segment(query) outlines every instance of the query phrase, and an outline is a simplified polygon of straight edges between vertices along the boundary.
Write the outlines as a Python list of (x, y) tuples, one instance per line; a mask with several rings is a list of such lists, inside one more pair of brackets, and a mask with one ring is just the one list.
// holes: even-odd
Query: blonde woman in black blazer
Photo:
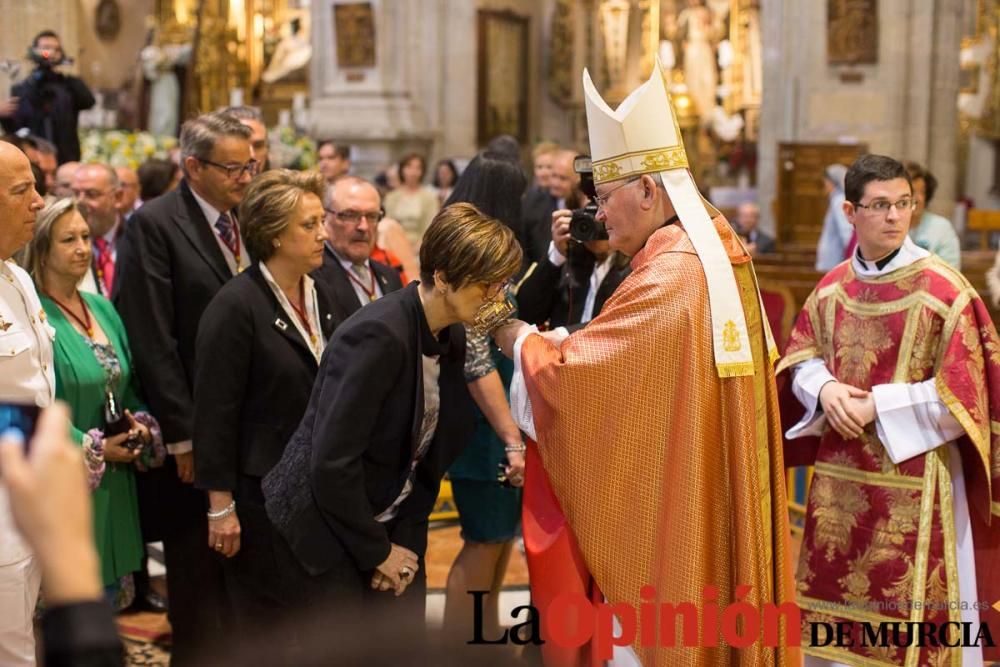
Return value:
[(260, 481), (278, 461), (306, 407), (322, 353), (335, 325), (331, 298), (307, 274), (322, 263), (325, 232), (321, 199), (323, 184), (321, 175), (274, 169), (258, 177), (250, 186), (240, 208), (240, 218), (253, 265), (222, 288), (205, 311), (200, 324), (196, 349), (194, 441), (196, 487), (209, 492), (208, 543), (225, 561), (226, 590), (239, 637), (263, 628), (277, 600), (277, 572), (272, 549), (272, 530), (264, 512)]

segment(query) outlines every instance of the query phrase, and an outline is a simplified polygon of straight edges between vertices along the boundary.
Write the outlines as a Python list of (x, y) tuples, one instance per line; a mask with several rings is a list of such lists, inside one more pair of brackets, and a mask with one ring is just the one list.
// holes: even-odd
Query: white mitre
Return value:
[[(650, 78), (636, 89), (613, 112), (598, 92), (585, 68), (583, 78), (594, 181), (599, 184), (638, 176), (645, 173), (659, 173), (678, 217), (691, 240), (702, 264), (707, 283), (712, 324), (714, 356), (719, 377), (752, 376), (754, 369), (746, 322), (738, 288), (730, 260), (712, 220), (719, 213), (702, 198), (688, 169), (688, 163), (680, 132), (665, 84), (665, 77), (658, 58)], [(765, 327), (769, 348), (773, 350), (769, 327)]]

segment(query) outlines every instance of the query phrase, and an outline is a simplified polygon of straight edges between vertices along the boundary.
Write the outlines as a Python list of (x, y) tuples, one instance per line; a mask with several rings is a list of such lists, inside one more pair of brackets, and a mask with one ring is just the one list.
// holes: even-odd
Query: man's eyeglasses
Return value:
[(377, 211), (358, 211), (350, 209), (340, 211), (324, 208), (325, 212), (345, 222), (353, 224), (359, 224), (363, 218), (370, 224), (378, 224), (385, 216), (385, 211), (381, 209)]
[(259, 162), (255, 160), (251, 160), (245, 164), (239, 165), (229, 165), (217, 163), (203, 158), (196, 158), (201, 162), (225, 171), (227, 178), (234, 180), (240, 177), (245, 173), (252, 177), (257, 174), (259, 167)]
[(901, 213), (914, 208), (916, 204), (915, 200), (911, 198), (903, 198), (895, 202), (891, 202), (886, 199), (878, 199), (873, 201), (868, 204), (854, 203), (857, 208), (867, 209), (872, 212), (879, 215), (886, 215), (893, 208)]
[(619, 185), (612, 188), (603, 194), (598, 195), (594, 198), (599, 208), (603, 208), (606, 207), (612, 195), (619, 190), (632, 183), (638, 181), (640, 177), (633, 177), (635, 178), (628, 179)]

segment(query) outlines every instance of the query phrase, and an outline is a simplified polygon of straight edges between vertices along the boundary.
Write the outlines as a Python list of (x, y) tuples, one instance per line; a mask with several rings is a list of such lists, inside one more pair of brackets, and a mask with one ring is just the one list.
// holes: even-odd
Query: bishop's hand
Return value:
[(513, 358), (513, 348), (516, 341), (523, 331), (527, 330), (531, 326), (520, 320), (510, 320), (496, 329), (492, 335), (498, 347), (503, 354), (509, 358)]

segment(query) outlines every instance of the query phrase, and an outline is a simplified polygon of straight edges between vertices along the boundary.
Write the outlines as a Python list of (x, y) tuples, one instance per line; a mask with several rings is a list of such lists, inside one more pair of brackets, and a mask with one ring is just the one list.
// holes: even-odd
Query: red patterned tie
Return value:
[(93, 243), (96, 251), (94, 261), (97, 272), (97, 276), (100, 283), (99, 287), (102, 291), (104, 295), (111, 295), (115, 269), (112, 249), (109, 243), (103, 238), (96, 238)]

